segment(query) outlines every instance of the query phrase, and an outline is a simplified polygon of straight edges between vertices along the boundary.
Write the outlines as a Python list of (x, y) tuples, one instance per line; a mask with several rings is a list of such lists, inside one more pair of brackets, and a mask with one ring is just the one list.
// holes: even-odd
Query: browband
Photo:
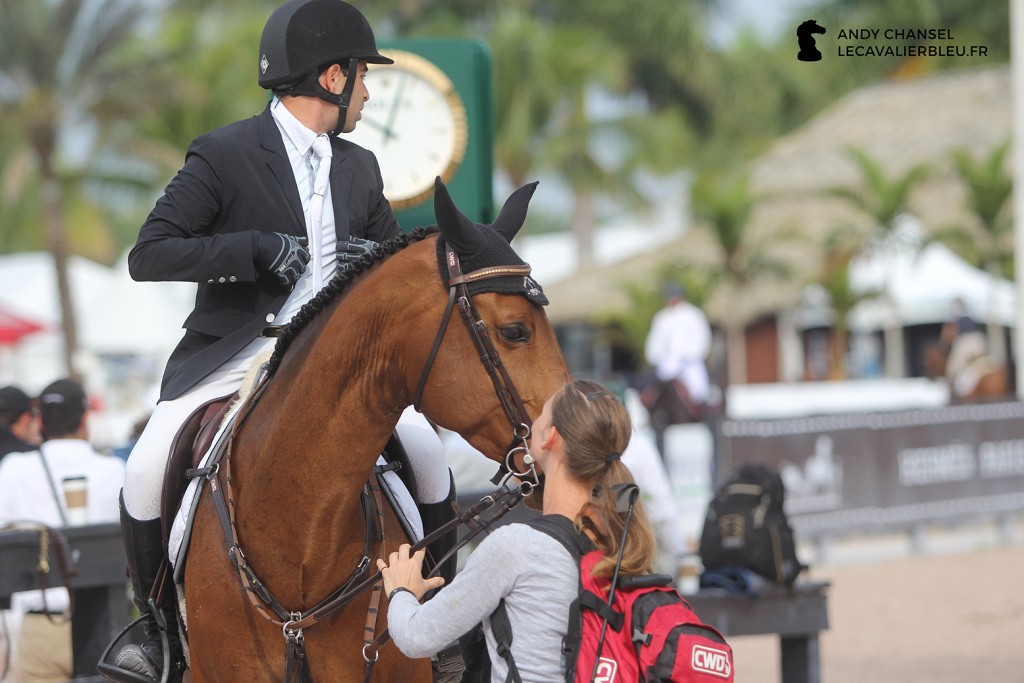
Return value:
[(486, 279), (497, 277), (503, 277), (515, 275), (528, 275), (532, 272), (532, 268), (528, 265), (520, 266), (496, 266), (479, 269), (463, 275), (450, 275), (449, 282), (449, 286), (453, 286), (461, 284), (466, 284)]

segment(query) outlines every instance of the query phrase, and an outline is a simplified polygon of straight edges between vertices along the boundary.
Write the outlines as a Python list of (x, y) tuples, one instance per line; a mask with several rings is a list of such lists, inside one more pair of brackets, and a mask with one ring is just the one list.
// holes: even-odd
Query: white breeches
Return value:
[[(251, 362), (262, 349), (273, 347), (274, 339), (260, 339), (209, 376), (199, 385), (177, 399), (159, 402), (127, 461), (123, 493), (126, 510), (134, 518), (140, 520), (154, 519), (160, 516), (161, 492), (166, 464), (173, 439), (182, 424), (200, 405), (214, 398), (230, 395), (239, 389)], [(450, 485), (449, 472), (440, 440), (425, 418), (410, 408), (403, 413), (396, 430), (408, 454), (415, 474), (417, 489), (413, 494), (419, 503), (431, 503), (443, 501), (449, 495)]]

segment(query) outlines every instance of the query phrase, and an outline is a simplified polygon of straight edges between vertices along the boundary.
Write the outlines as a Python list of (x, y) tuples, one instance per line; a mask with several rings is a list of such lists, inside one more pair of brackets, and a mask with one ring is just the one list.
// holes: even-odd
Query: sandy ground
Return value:
[[(1001, 537), (994, 527), (927, 532), (921, 548), (910, 550), (906, 536), (848, 541), (837, 545), (812, 565), (810, 579), (830, 581), (829, 600), (830, 629), (819, 640), (823, 683), (959, 683), (981, 681), (1024, 683), (1024, 525), (1018, 519), (1009, 529), (1010, 535)], [(780, 683), (779, 640), (773, 636), (754, 636), (729, 639), (734, 648), (737, 683)]]

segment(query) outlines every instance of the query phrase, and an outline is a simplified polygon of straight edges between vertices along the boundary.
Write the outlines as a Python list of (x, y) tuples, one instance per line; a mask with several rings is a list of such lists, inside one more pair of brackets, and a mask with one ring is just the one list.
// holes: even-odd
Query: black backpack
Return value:
[(741, 566), (768, 580), (784, 584), (791, 584), (805, 567), (797, 559), (793, 532), (783, 507), (784, 487), (781, 477), (776, 469), (762, 464), (746, 464), (730, 473), (726, 481), (719, 486), (709, 504), (698, 551), (706, 573)]

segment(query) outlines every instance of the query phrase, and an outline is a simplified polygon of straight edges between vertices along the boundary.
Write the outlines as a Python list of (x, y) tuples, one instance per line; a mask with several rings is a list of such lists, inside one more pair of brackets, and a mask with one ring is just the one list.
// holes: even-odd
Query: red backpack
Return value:
[[(566, 683), (718, 683), (734, 681), (733, 653), (724, 637), (715, 629), (703, 623), (673, 586), (671, 577), (658, 575), (619, 578), (612, 606), (607, 603), (610, 579), (593, 577), (590, 572), (601, 558), (588, 539), (577, 532), (571, 521), (559, 514), (532, 519), (528, 524), (558, 540), (580, 564), (580, 597), (570, 605), (569, 628), (562, 647), (567, 665)], [(491, 624), (500, 652), (509, 666), (509, 681), (520, 683), (519, 674), (511, 655), (512, 634), (506, 611), (503, 602), (491, 616)], [(601, 644), (602, 629), (606, 633)], [(595, 667), (600, 642), (600, 654)]]

